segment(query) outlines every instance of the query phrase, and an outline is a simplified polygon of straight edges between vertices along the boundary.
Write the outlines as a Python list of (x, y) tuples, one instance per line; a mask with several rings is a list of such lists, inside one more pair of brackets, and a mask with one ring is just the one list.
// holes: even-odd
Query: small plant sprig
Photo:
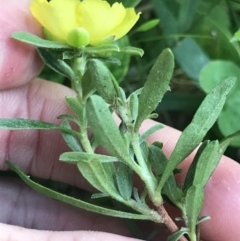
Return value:
[[(156, 142), (152, 144), (147, 144), (147, 138), (156, 131), (165, 127), (161, 124), (156, 124), (140, 136), (139, 128), (146, 119), (158, 117), (154, 111), (166, 92), (170, 90), (169, 85), (174, 68), (174, 58), (170, 49), (165, 49), (159, 56), (151, 70), (143, 87), (127, 96), (107, 67), (104, 62), (119, 63), (116, 59), (111, 58), (113, 54), (121, 53), (142, 56), (143, 50), (131, 46), (122, 48), (113, 42), (114, 37), (106, 35), (98, 40), (92, 31), (81, 28), (71, 30), (60, 42), (62, 34), (53, 40), (55, 33), (45, 30), (47, 36), (51, 35), (51, 40), (43, 39), (28, 33), (16, 32), (11, 36), (15, 39), (35, 46), (44, 63), (58, 73), (68, 78), (71, 82), (72, 87), (76, 92), (76, 97), (66, 97), (66, 101), (74, 114), (64, 114), (58, 117), (61, 121), (61, 125), (26, 119), (0, 119), (0, 128), (11, 130), (27, 129), (60, 130), (64, 139), (72, 151), (61, 154), (59, 160), (76, 166), (84, 177), (98, 192), (92, 198), (110, 197), (132, 210), (127, 212), (107, 208), (81, 200), (70, 197), (47, 188), (35, 182), (28, 176), (13, 162), (7, 161), (8, 165), (32, 188), (47, 196), (86, 210), (110, 216), (132, 219), (149, 220), (158, 223), (164, 223), (172, 233), (168, 240), (171, 241), (200, 240), (199, 224), (210, 217), (200, 217), (200, 212), (204, 198), (204, 187), (218, 164), (224, 152), (231, 141), (238, 133), (233, 134), (220, 142), (216, 141), (202, 140), (215, 122), (223, 107), (227, 96), (235, 82), (234, 78), (225, 79), (208, 94), (197, 111), (192, 121), (182, 134), (169, 158), (164, 155), (162, 148), (164, 143)], [(199, 146), (197, 152), (189, 169), (183, 185), (177, 186), (174, 176), (175, 171), (180, 163)], [(185, 227), (179, 229), (167, 212), (164, 205), (167, 200), (181, 211), (182, 216), (177, 219), (184, 221)], [(142, 182), (143, 190), (135, 186), (133, 180), (134, 175), (138, 175)], [(108, 155), (96, 153), (96, 149), (99, 145), (107, 151)], [(99, 0), (95, 0), (96, 4), (102, 4), (106, 7), (106, 2)], [(120, 119), (120, 125), (116, 124), (114, 114)], [(37, 6), (38, 0), (31, 6)], [(78, 127), (72, 128), (71, 123)], [(90, 39), (94, 35), (94, 42)]]

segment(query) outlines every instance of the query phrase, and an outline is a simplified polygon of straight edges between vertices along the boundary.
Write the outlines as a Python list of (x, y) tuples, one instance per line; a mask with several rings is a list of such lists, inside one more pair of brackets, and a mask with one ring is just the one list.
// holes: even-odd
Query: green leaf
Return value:
[(126, 46), (128, 47), (124, 47), (120, 49), (120, 52), (132, 55), (134, 55), (142, 57), (144, 53), (144, 51), (142, 49), (130, 46)]
[(61, 130), (61, 126), (57, 125), (51, 123), (34, 120), (19, 118), (7, 119), (7, 118), (5, 119), (0, 119), (0, 128), (2, 129), (13, 130), (30, 129), (34, 129), (49, 130), (54, 129)]
[(103, 193), (105, 193), (117, 200), (122, 201), (122, 197), (119, 194), (114, 182), (113, 173), (115, 172), (113, 164), (111, 162), (105, 163), (101, 163), (98, 159), (94, 158), (92, 159), (88, 159), (88, 161), (82, 161), (78, 162), (77, 166), (79, 170), (85, 179), (94, 187)]
[(96, 199), (100, 198), (109, 197), (109, 195), (108, 194), (100, 193), (96, 193), (91, 195), (91, 199)]
[(153, 145), (150, 145), (149, 148), (149, 153), (148, 158), (150, 162), (158, 180), (159, 180), (164, 170), (166, 165), (167, 165), (168, 160), (164, 153), (163, 153), (162, 149), (157, 146)]
[[(232, 99), (232, 102), (229, 106), (227, 102), (226, 105), (222, 112), (221, 113), (218, 120), (218, 126), (223, 136), (227, 136), (235, 132), (240, 129), (239, 121), (240, 117), (240, 112), (238, 108), (236, 108), (237, 105), (238, 107), (240, 103), (239, 96), (237, 100), (237, 96)], [(230, 144), (231, 146), (240, 147), (240, 136), (238, 136), (232, 140)], [(235, 102), (235, 106), (234, 104), (233, 102)]]
[(212, 126), (216, 120), (221, 111), (226, 100), (226, 97), (231, 90), (235, 83), (235, 78), (231, 78), (223, 81), (208, 94), (195, 114), (192, 121), (185, 129), (181, 135), (174, 150), (171, 155), (170, 159), (163, 174), (157, 190), (160, 191), (166, 181), (171, 174), (174, 169), (199, 145), (208, 131)]
[(192, 185), (187, 191), (185, 199), (186, 217), (187, 215), (189, 232), (195, 234), (196, 226), (198, 221), (198, 217), (202, 207), (204, 199), (204, 190), (202, 186), (200, 185)]
[(106, 208), (95, 205), (66, 195), (60, 193), (52, 190), (41, 185), (31, 180), (29, 176), (24, 173), (17, 165), (9, 161), (7, 161), (7, 163), (12, 170), (16, 172), (25, 183), (38, 192), (44, 195), (79, 208), (92, 212), (105, 215), (114, 217), (118, 217), (130, 219), (148, 220), (152, 218), (151, 217), (147, 215), (138, 214), (123, 212)]
[(203, 216), (199, 218), (198, 217), (197, 225), (198, 225), (203, 222), (207, 221), (211, 219), (210, 216)]
[(158, 124), (157, 124), (151, 127), (140, 136), (139, 140), (140, 144), (144, 141), (151, 135), (160, 129), (164, 128), (164, 125), (160, 123)]
[[(148, 158), (150, 162), (158, 180), (160, 179), (163, 172), (168, 162), (168, 160), (164, 153), (163, 153), (162, 149), (157, 146), (153, 145), (149, 145), (149, 151)], [(174, 204), (177, 206), (181, 206), (181, 200), (183, 196), (183, 193), (179, 187), (178, 189), (173, 173), (168, 179), (163, 188), (162, 193), (166, 195), (172, 202)]]
[(79, 56), (77, 55), (79, 54), (74, 51), (64, 51), (62, 55), (63, 55), (62, 59), (65, 60), (67, 59), (68, 60), (73, 58), (77, 56)]
[(195, 173), (194, 179), (193, 182), (194, 185), (201, 185), (204, 187), (209, 179), (213, 172), (216, 168), (221, 158), (221, 155), (219, 155), (219, 149), (220, 149), (218, 141), (213, 141), (209, 143), (205, 150), (206, 150), (205, 157), (201, 157), (202, 161), (199, 161), (197, 166), (197, 170)]
[(120, 52), (120, 50), (118, 46), (114, 44), (104, 44), (106, 45), (102, 45), (93, 47), (88, 47), (84, 49), (84, 52), (90, 54), (100, 56), (108, 56), (110, 54), (111, 56), (111, 54), (116, 52)]
[(169, 236), (167, 241), (178, 241), (183, 235), (188, 233), (188, 229), (186, 228), (181, 228), (180, 230), (176, 232)]
[(88, 69), (87, 69), (83, 76), (81, 86), (82, 86), (83, 98), (85, 100), (87, 100), (88, 97), (93, 94), (96, 90), (95, 84), (91, 76), (91, 71)]
[(239, 41), (240, 39), (240, 30), (236, 31), (238, 32), (235, 32), (234, 36), (232, 37), (230, 41), (231, 43), (237, 41)]
[(116, 179), (117, 187), (122, 197), (126, 200), (130, 200), (131, 196), (132, 196), (133, 186), (133, 172), (130, 168), (130, 167), (123, 163), (119, 162), (117, 165), (115, 175)]
[(139, 26), (134, 32), (144, 32), (149, 30), (155, 27), (159, 24), (160, 20), (158, 19), (152, 19), (148, 21)]
[[(200, 75), (200, 80), (199, 80), (201, 88), (203, 89), (205, 93), (208, 93), (221, 82), (222, 79), (225, 79), (231, 77), (236, 77), (239, 81), (240, 79), (240, 68), (234, 62), (225, 60), (214, 60), (212, 61), (211, 61), (206, 65), (202, 69)], [(237, 82), (233, 89), (240, 88), (240, 84)], [(230, 92), (229, 96), (231, 97), (231, 93)]]
[(193, 162), (191, 164), (186, 177), (185, 180), (183, 189), (186, 193), (186, 191), (192, 184), (197, 185), (204, 187), (219, 163), (223, 154), (233, 138), (240, 135), (240, 131), (239, 131), (235, 133), (226, 138), (222, 141), (220, 143), (217, 141), (207, 141), (203, 142), (203, 143), (198, 150), (196, 155), (194, 158)]
[[(209, 142), (211, 141), (204, 141), (199, 148), (188, 170), (187, 174), (185, 178), (183, 189), (185, 192), (192, 184), (194, 179), (195, 173), (197, 169), (197, 165), (200, 158), (202, 159), (203, 158), (208, 154), (211, 153), (212, 149), (212, 148), (208, 149), (210, 148), (207, 149), (208, 152), (206, 152), (206, 147), (209, 146)], [(207, 159), (206, 161), (208, 161), (208, 156)], [(212, 144), (210, 146), (213, 147)]]
[(95, 138), (97, 142), (103, 147), (112, 155), (118, 157), (122, 161), (126, 162), (129, 166), (136, 166), (135, 162), (129, 157), (128, 149), (122, 136), (113, 118), (111, 113), (108, 108), (107, 104), (104, 101), (100, 96), (93, 95), (89, 99), (87, 106), (87, 117), (91, 128)]
[(37, 50), (44, 63), (50, 68), (54, 70), (56, 72), (67, 77), (69, 79), (73, 81), (77, 81), (78, 79), (78, 78), (73, 71), (70, 66), (65, 63), (64, 61), (56, 59), (46, 50), (42, 48), (37, 48)]
[(212, 173), (216, 167), (220, 159), (219, 152), (219, 143), (218, 141), (214, 141), (210, 142), (209, 141), (205, 141), (198, 150), (198, 151), (188, 171), (184, 184), (184, 191), (186, 191), (192, 184), (197, 185), (204, 187), (206, 184)]
[(72, 47), (66, 44), (61, 43), (53, 41), (43, 39), (35, 35), (26, 32), (22, 32), (18, 31), (20, 32), (14, 32), (11, 37), (22, 42), (27, 43), (33, 45), (37, 47), (43, 48), (62, 49), (71, 49)]
[(195, 17), (196, 17), (196, 13), (198, 6), (201, 1), (202, 0), (194, 0), (196, 1), (189, 0), (185, 0), (180, 2), (180, 7), (178, 19), (178, 28), (179, 32), (183, 33), (187, 31), (191, 26)]
[[(207, 93), (216, 86), (219, 82), (219, 78), (226, 78), (230, 76), (233, 76), (240, 80), (240, 68), (234, 63), (230, 61), (220, 60), (212, 61), (203, 68), (201, 72), (200, 79), (200, 84), (204, 91)], [(235, 107), (240, 105), (240, 97), (239, 99), (240, 91), (240, 81), (237, 82), (233, 89), (228, 96), (226, 103), (218, 119), (218, 126), (221, 132), (225, 137), (235, 132), (240, 129), (239, 123), (240, 115), (240, 110)], [(232, 140), (231, 145), (236, 146), (240, 146), (240, 136)]]
[(65, 120), (75, 122), (73, 123), (78, 123), (78, 120), (74, 117), (72, 115), (64, 114), (59, 116), (58, 115), (57, 119)]
[(72, 97), (68, 96), (64, 98), (66, 99), (66, 101), (69, 106), (79, 119), (81, 121), (85, 119), (84, 115), (83, 117), (82, 115), (84, 111), (83, 112), (83, 108), (80, 103), (77, 99), (76, 97)]
[(155, 110), (158, 105), (158, 103), (162, 100), (163, 96), (169, 88), (169, 84), (171, 79), (174, 67), (174, 58), (170, 49), (165, 49), (160, 55), (152, 68), (145, 84), (140, 95), (139, 99), (139, 103), (138, 116), (135, 125), (134, 130), (137, 132), (140, 126), (145, 119), (148, 118), (151, 113)]
[(133, 121), (136, 121), (138, 113), (139, 104), (138, 95), (134, 92), (132, 93), (131, 93), (128, 99), (128, 106), (130, 110), (131, 116)]
[[(83, 150), (79, 142), (74, 135), (63, 131), (62, 134), (65, 141), (72, 150), (75, 151), (82, 152)], [(64, 129), (67, 129), (72, 130), (72, 129), (68, 122), (67, 121), (63, 121), (61, 125)]]
[[(153, 10), (155, 11), (158, 18), (162, 20), (161, 21), (160, 24), (164, 34), (166, 35), (170, 35), (178, 33), (178, 28), (177, 15), (179, 12), (179, 3), (178, 1), (160, 0), (162, 1), (156, 0), (151, 0), (153, 6)], [(172, 44), (176, 41), (172, 39), (168, 39), (166, 40), (168, 44)]]
[(229, 145), (235, 138), (240, 136), (240, 130), (228, 136), (221, 141), (220, 144), (219, 153), (220, 151), (219, 155), (223, 155), (223, 154)]
[(193, 80), (198, 81), (200, 73), (200, 72), (205, 64), (206, 65), (209, 61), (208, 57), (201, 48), (195, 40), (191, 38), (185, 38), (177, 44), (176, 47), (173, 48), (173, 52), (176, 59), (178, 63), (186, 74), (193, 79)]
[[(114, 57), (102, 58), (98, 57), (97, 59), (98, 59), (107, 64), (108, 64), (108, 68), (111, 66), (118, 66), (118, 67), (122, 65), (122, 60), (121, 62), (118, 58)], [(111, 70), (110, 72), (112, 72)]]
[[(107, 62), (107, 66), (119, 84), (120, 83), (124, 80), (124, 79), (127, 73), (128, 73), (131, 56), (128, 54), (123, 53), (125, 52), (118, 52), (114, 54), (113, 53), (112, 59), (115, 59), (115, 63), (111, 64), (111, 63), (112, 62), (108, 63), (110, 61), (104, 61)], [(116, 43), (119, 47), (121, 49), (124, 47), (129, 46), (129, 38), (126, 36), (123, 37), (116, 41)], [(117, 61), (119, 62), (116, 62)], [(119, 67), (120, 66), (122, 67)]]
[(75, 135), (79, 134), (76, 131), (65, 128), (61, 126), (46, 122), (35, 120), (26, 119), (20, 118), (14, 118), (12, 119), (0, 119), (0, 129), (11, 130), (19, 130), (28, 129), (47, 130), (60, 130), (63, 132), (69, 133)]
[(116, 93), (113, 83), (111, 75), (107, 67), (102, 62), (102, 61), (95, 59), (91, 59), (87, 61), (87, 66), (89, 70), (89, 73), (99, 95), (108, 103), (112, 104), (114, 100)]
[(79, 152), (75, 151), (77, 152), (66, 152), (62, 154), (61, 154), (59, 159), (62, 161), (70, 163), (77, 164), (80, 162), (85, 162), (87, 163), (90, 159), (94, 159), (97, 160), (102, 163), (114, 162), (118, 162), (118, 159), (115, 157), (114, 157), (103, 155), (91, 153)]
[(178, 92), (167, 92), (163, 98), (162, 102), (161, 102), (157, 108), (156, 112), (159, 113), (163, 112), (164, 111), (196, 111), (196, 110), (200, 105), (204, 98), (205, 97), (201, 94), (196, 95), (196, 93)]
[(125, 224), (126, 226), (126, 227), (131, 234), (131, 237), (136, 239), (140, 239), (141, 240), (143, 236), (142, 231), (139, 226), (135, 220), (126, 220)]

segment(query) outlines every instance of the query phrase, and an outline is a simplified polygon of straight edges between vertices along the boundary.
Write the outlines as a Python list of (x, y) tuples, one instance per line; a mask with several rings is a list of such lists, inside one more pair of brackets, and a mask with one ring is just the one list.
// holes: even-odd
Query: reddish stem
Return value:
[[(179, 231), (179, 229), (175, 223), (172, 219), (168, 214), (166, 210), (163, 205), (159, 205), (161, 206), (157, 206), (157, 209), (162, 218), (162, 221), (166, 226), (172, 233)], [(179, 241), (188, 241), (183, 235), (180, 239), (179, 237)]]

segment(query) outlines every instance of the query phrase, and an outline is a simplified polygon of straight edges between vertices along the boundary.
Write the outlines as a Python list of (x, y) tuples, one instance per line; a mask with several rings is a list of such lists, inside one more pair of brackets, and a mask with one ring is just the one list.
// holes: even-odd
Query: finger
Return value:
[(32, 16), (29, 10), (29, 6), (30, 0), (22, 0), (20, 5), (18, 0), (11, 0), (6, 4), (4, 0), (0, 0), (1, 9), (0, 20), (1, 31), (0, 38), (0, 90), (3, 89), (10, 88), (22, 85), (28, 82), (38, 75), (42, 67), (42, 64), (35, 50), (32, 46), (19, 42), (15, 40), (11, 39), (11, 35), (16, 31), (23, 31), (32, 33), (41, 36), (42, 31), (40, 26)]
[(122, 219), (114, 218), (97, 214), (80, 209), (74, 207), (51, 199), (36, 192), (18, 179), (12, 178), (1, 177), (0, 194), (1, 211), (0, 214), (0, 222), (13, 225), (21, 226), (27, 228), (42, 230), (62, 231), (81, 230), (92, 230), (112, 233), (130, 236), (130, 233), (127, 229)]
[[(233, 240), (240, 236), (240, 230), (236, 224), (240, 222), (240, 165), (236, 162), (229, 158), (224, 156), (221, 160), (217, 168), (208, 182), (205, 188), (205, 199), (201, 215), (209, 215), (212, 220), (207, 221), (201, 225), (202, 238), (205, 240), (216, 240), (220, 241)], [(149, 142), (160, 141), (164, 143), (164, 151), (168, 157), (169, 157), (181, 134), (181, 132), (169, 127), (165, 127), (154, 134), (149, 138)], [(179, 183), (183, 183), (188, 169), (191, 163), (195, 153), (194, 151), (180, 166), (182, 173), (177, 175), (177, 179)], [(148, 120), (142, 127), (142, 132), (147, 129), (155, 123), (154, 121)]]
[(135, 239), (121, 236), (108, 233), (88, 231), (62, 232), (43, 231), (33, 230), (23, 228), (4, 224), (0, 224), (1, 241), (6, 241), (13, 240), (24, 241), (28, 240), (35, 241), (86, 241), (104, 241), (108, 240), (121, 241), (138, 241)]
[(217, 169), (213, 175), (208, 182), (205, 188), (205, 200), (202, 212), (202, 215), (209, 215), (212, 219), (202, 224), (201, 228), (203, 233), (203, 238), (207, 240), (217, 240), (221, 241), (232, 240), (236, 240), (236, 237), (240, 237), (240, 231), (237, 224), (240, 224), (240, 167), (238, 163), (234, 162), (229, 158), (224, 157), (220, 163)]
[[(10, 160), (14, 162), (24, 169), (24, 171), (32, 175), (46, 179), (65, 182), (72, 185), (76, 185), (84, 188), (89, 186), (81, 176), (75, 165), (70, 165), (59, 161), (60, 154), (69, 150), (62, 137), (60, 131), (44, 131), (32, 130), (12, 131), (0, 130), (0, 170), (4, 170), (9, 169), (5, 163), (6, 160)], [(75, 93), (66, 87), (50, 82), (38, 79), (28, 84), (16, 89), (9, 89), (0, 92), (0, 118), (10, 118), (19, 117), (40, 120), (58, 124), (61, 122), (55, 117), (65, 113), (70, 113), (69, 109), (66, 105), (65, 98), (66, 95), (75, 95)]]

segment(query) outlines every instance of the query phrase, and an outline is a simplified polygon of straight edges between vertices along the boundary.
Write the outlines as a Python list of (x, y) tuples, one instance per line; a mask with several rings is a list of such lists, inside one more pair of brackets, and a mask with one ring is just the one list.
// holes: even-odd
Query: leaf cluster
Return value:
[[(120, 51), (132, 54), (141, 54), (141, 50), (131, 47), (121, 49), (116, 45), (106, 45), (81, 49), (72, 49), (65, 45), (41, 39), (35, 36), (17, 32), (13, 36), (17, 39), (37, 46), (38, 51), (45, 64), (57, 72), (68, 77), (72, 82), (77, 93), (77, 97), (66, 97), (66, 101), (74, 114), (64, 114), (58, 117), (63, 121), (60, 125), (25, 119), (0, 119), (0, 128), (13, 130), (28, 129), (57, 130), (61, 131), (64, 139), (72, 151), (61, 154), (60, 160), (77, 166), (83, 177), (98, 191), (92, 198), (109, 197), (131, 208), (132, 212), (123, 212), (106, 208), (69, 197), (46, 188), (34, 182), (15, 164), (8, 162), (9, 166), (15, 170), (25, 182), (38, 191), (48, 196), (82, 208), (107, 215), (133, 219), (142, 219), (151, 220), (158, 223), (164, 222), (162, 213), (157, 211), (163, 209), (164, 202), (168, 202), (180, 209), (186, 227), (174, 233), (168, 240), (177, 240), (185, 234), (192, 240), (196, 240), (196, 231), (199, 223), (206, 219), (206, 217), (199, 217), (204, 198), (204, 187), (218, 164), (223, 153), (231, 141), (239, 132), (221, 141), (202, 141), (208, 131), (216, 121), (226, 101), (227, 96), (235, 84), (235, 78), (225, 79), (208, 94), (195, 114), (193, 119), (181, 135), (170, 157), (166, 157), (162, 150), (163, 144), (158, 142), (151, 144), (147, 144), (147, 138), (159, 129), (163, 128), (163, 124), (156, 124), (140, 136), (139, 130), (143, 122), (149, 118), (156, 118), (154, 111), (162, 100), (165, 93), (170, 90), (169, 84), (174, 70), (174, 58), (170, 49), (165, 49), (158, 58), (152, 68), (143, 87), (133, 92), (127, 97), (124, 91), (119, 85), (117, 81), (103, 62), (101, 58), (108, 58), (111, 53)], [(182, 186), (177, 185), (174, 176), (178, 165), (199, 146), (198, 150)], [(64, 59), (58, 59), (45, 48), (61, 49)], [(143, 190), (134, 184), (133, 178), (136, 173), (143, 183)], [(96, 153), (96, 149), (101, 146), (108, 152), (104, 155)], [(120, 124), (116, 125), (115, 115), (120, 119)], [(79, 127), (77, 129), (72, 127), (72, 122)], [(72, 65), (66, 61), (73, 60)], [(150, 207), (152, 202), (155, 208)]]

